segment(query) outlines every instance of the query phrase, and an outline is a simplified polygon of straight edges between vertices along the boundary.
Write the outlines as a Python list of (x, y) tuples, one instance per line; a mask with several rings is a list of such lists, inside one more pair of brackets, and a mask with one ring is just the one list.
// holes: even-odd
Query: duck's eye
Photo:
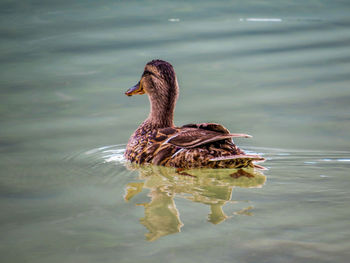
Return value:
[(146, 70), (145, 72), (144, 70), (143, 76), (151, 75), (155, 76), (156, 75), (152, 72)]

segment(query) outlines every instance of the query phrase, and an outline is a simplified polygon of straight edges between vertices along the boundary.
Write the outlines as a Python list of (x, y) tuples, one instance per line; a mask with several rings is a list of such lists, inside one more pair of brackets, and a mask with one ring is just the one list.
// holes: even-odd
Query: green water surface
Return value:
[[(204, 262), (349, 262), (350, 252), (350, 19), (350, 1), (99, 1), (33, 1), (3, 0), (0, 6), (0, 262), (24, 262)], [(195, 122), (219, 122), (233, 132), (252, 134), (253, 139), (237, 139), (236, 143), (250, 153), (259, 153), (266, 158), (267, 171), (226, 171), (196, 170), (182, 176), (170, 169), (155, 167), (136, 168), (124, 165), (123, 154), (128, 137), (148, 115), (149, 104), (146, 96), (125, 97), (124, 92), (138, 81), (145, 64), (156, 57), (173, 64), (178, 77), (180, 94), (175, 113), (175, 124), (180, 125)]]

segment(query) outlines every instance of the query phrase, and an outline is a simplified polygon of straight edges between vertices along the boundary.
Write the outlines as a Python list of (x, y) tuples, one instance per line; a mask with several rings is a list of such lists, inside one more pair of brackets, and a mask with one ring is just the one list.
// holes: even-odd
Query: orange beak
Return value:
[(125, 92), (125, 95), (129, 96), (136, 95), (141, 95), (145, 93), (144, 88), (143, 90), (141, 82), (138, 82), (137, 84), (129, 89)]

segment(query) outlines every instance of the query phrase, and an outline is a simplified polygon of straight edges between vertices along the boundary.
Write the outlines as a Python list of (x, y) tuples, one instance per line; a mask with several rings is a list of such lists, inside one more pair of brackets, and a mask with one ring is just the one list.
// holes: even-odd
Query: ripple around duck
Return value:
[[(296, 165), (305, 164), (309, 165), (326, 164), (345, 164), (350, 163), (350, 152), (346, 151), (328, 151), (306, 150), (284, 149), (264, 147), (259, 147), (243, 146), (242, 148), (249, 154), (258, 154), (266, 158), (264, 165), (273, 167), (273, 164), (282, 162), (287, 163), (290, 165)], [(65, 161), (71, 162), (82, 161), (86, 163), (88, 167), (93, 168), (107, 166), (111, 164), (120, 168), (125, 167), (126, 161), (124, 155), (126, 144), (118, 144), (116, 145), (111, 145), (103, 146), (73, 154), (65, 158)]]
[[(254, 176), (242, 176), (235, 173), (238, 171), (228, 171), (231, 169), (197, 169), (186, 171), (186, 173), (177, 173), (174, 169), (158, 166), (152, 166), (136, 167), (129, 165), (124, 158), (125, 144), (117, 144), (98, 147), (93, 149), (85, 150), (67, 157), (61, 170), (69, 176), (64, 176), (65, 182), (74, 187), (88, 185), (92, 186), (113, 188), (120, 193), (120, 198), (128, 199), (131, 196), (137, 195), (143, 189), (151, 188), (164, 183), (164, 189), (179, 189), (178, 197), (182, 194), (182, 187), (193, 189), (204, 191), (210, 185), (228, 185), (240, 188), (260, 188), (267, 184), (270, 176), (274, 181), (270, 187), (276, 184), (276, 180), (280, 183), (295, 183), (296, 174), (303, 177), (306, 180), (314, 180), (314, 175), (323, 179), (338, 177), (337, 172), (348, 168), (350, 161), (350, 152), (344, 151), (329, 151), (299, 150), (283, 149), (264, 147), (256, 147), (242, 146), (246, 153), (253, 154), (258, 154), (266, 158), (265, 163), (258, 163), (267, 168), (263, 174), (258, 171), (246, 171)], [(307, 174), (315, 174), (312, 176), (304, 176)]]
[(311, 165), (315, 166), (320, 165), (328, 165), (332, 164), (345, 165), (350, 162), (350, 152), (346, 151), (328, 151), (306, 150), (297, 150), (272, 148), (256, 147), (242, 147), (249, 152), (258, 152), (268, 160), (266, 164), (270, 165), (274, 163), (279, 163), (281, 162), (286, 163), (289, 165)]
[(86, 150), (83, 150), (72, 154), (66, 157), (61, 168), (65, 174), (70, 174), (69, 179), (79, 184), (85, 181), (89, 181), (88, 184), (98, 185), (123, 186), (130, 180), (130, 176), (134, 178), (134, 172), (125, 168), (125, 159), (124, 157), (125, 145), (108, 145)]

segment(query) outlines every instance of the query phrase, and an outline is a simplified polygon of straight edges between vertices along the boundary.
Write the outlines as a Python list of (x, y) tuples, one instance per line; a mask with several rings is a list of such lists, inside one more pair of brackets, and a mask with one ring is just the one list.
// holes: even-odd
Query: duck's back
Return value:
[(201, 167), (216, 168), (239, 168), (253, 166), (252, 161), (264, 159), (258, 156), (247, 155), (233, 143), (232, 137), (238, 137), (230, 133), (226, 128), (221, 125), (213, 123), (203, 123), (201, 124), (190, 124), (179, 127), (155, 128), (144, 126), (140, 126), (131, 137), (128, 143), (125, 155), (127, 159), (138, 164), (144, 164), (148, 163), (156, 165), (161, 165), (180, 168), (197, 168)]

